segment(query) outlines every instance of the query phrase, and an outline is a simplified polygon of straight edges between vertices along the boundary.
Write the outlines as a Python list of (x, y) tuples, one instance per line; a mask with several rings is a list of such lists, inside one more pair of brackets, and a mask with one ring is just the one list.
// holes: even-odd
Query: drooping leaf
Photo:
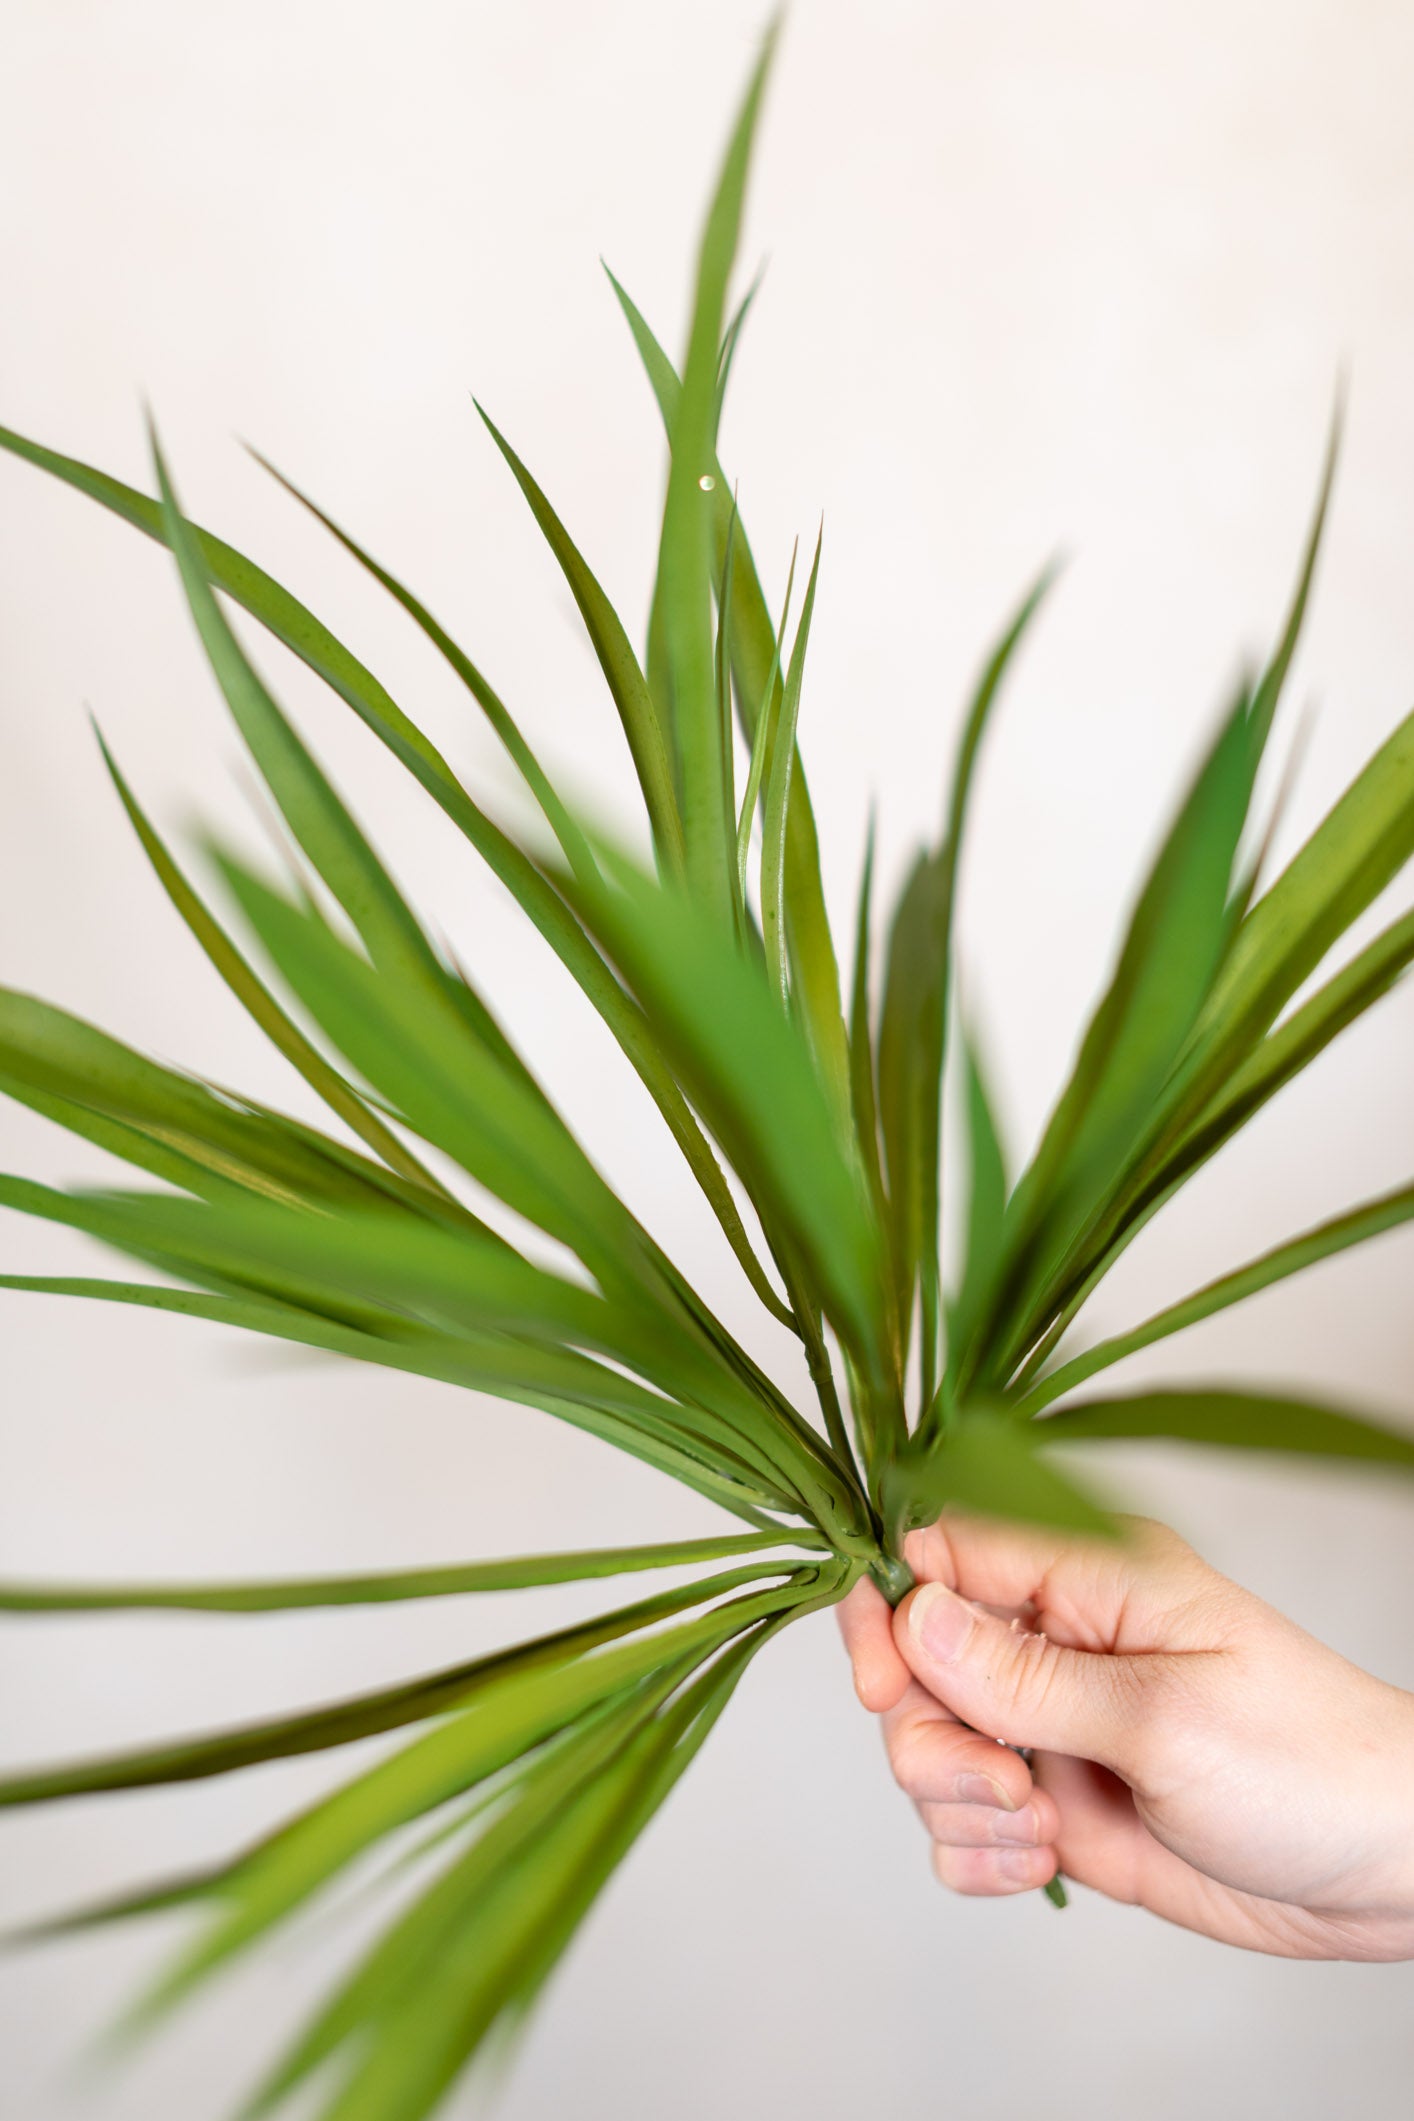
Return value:
[(1083, 1440), (1150, 1438), (1198, 1442), (1238, 1449), (1282, 1451), (1378, 1462), (1414, 1469), (1414, 1438), (1386, 1429), (1362, 1416), (1295, 1397), (1217, 1387), (1185, 1389), (1180, 1387), (1081, 1402), (1041, 1418), (1036, 1425), (1046, 1440), (1060, 1443)]

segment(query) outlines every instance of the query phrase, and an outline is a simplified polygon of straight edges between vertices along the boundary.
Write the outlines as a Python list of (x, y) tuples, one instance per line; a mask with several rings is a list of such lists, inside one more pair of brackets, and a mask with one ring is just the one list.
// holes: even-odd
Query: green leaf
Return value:
[(421, 601), (258, 451), (250, 454), (280, 485), (310, 513), (378, 583), (390, 593), (439, 652), (477, 702), (539, 804), (567, 859), (573, 863), (588, 858), (583, 838), (509, 710), (481, 672)]
[(441, 1186), (302, 1033), (270, 993), (187, 880), (136, 799), (95, 724), (102, 756), (133, 827), (168, 897), (221, 976), (257, 1024), (323, 1100), (393, 1171), (447, 1198)]
[(1289, 1081), (1302, 1071), (1335, 1037), (1389, 990), (1414, 957), (1414, 912), (1395, 922), (1270, 1033), (1163, 1158), (1142, 1166), (1077, 1276), (1053, 1327), (1022, 1372), (1021, 1383), (1029, 1382), (1116, 1258), (1174, 1193)]
[(1176, 1388), (1082, 1402), (1042, 1418), (1037, 1425), (1047, 1441), (1153, 1438), (1196, 1442), (1239, 1449), (1288, 1451), (1414, 1467), (1414, 1439), (1383, 1428), (1361, 1416), (1294, 1397), (1216, 1387), (1197, 1389)]
[(1292, 1275), (1414, 1218), (1414, 1188), (1413, 1184), (1352, 1209), (1271, 1250), (1245, 1266), (1211, 1282), (1180, 1303), (1168, 1307), (1129, 1331), (1098, 1343), (1042, 1378), (1025, 1397), (1020, 1411), (1035, 1413), (1101, 1370)]
[(776, 633), (773, 655), (751, 745), (747, 780), (739, 813), (737, 829), (737, 865), (738, 891), (744, 903), (746, 895), (748, 862), (751, 834), (759, 799), (767, 749), (772, 724), (771, 705), (776, 693), (790, 608), (799, 543), (793, 548), (780, 626)]
[(683, 893), (659, 887), (606, 846), (600, 859), (613, 883), (588, 894), (563, 880), (641, 1002), (679, 1078), (711, 1127), (761, 1213), (766, 1228), (781, 1227), (814, 1276), (834, 1323), (872, 1372), (883, 1362), (881, 1316), (882, 1281), (878, 1235), (862, 1174), (842, 1142), (808, 1050), (793, 1024), (783, 1019), (760, 968), (739, 955), (730, 936)]
[(871, 808), (856, 911), (850, 1022), (850, 1086), (854, 1130), (881, 1228), (887, 1226), (887, 1206), (880, 1153), (877, 1095), (871, 1016), (871, 917), (876, 821)]
[(706, 1433), (725, 1440), (758, 1478), (804, 1500), (799, 1485), (814, 1470), (793, 1429), (781, 1431), (774, 1405), (751, 1392), (722, 1354), (681, 1316), (627, 1289), (614, 1302), (530, 1263), (504, 1241), (386, 1214), (315, 1216), (242, 1203), (209, 1205), (148, 1195), (79, 1204), (84, 1227), (124, 1250), (219, 1289), (234, 1286), (341, 1319), (365, 1330), (399, 1330), (406, 1319), (449, 1333), (524, 1339), (551, 1350), (579, 1347), (607, 1356), (673, 1396), (678, 1411), (694, 1406), (710, 1417)]
[[(689, 1407), (678, 1406), (576, 1351), (517, 1344), (504, 1336), (438, 1332), (390, 1314), (374, 1320), (370, 1331), (277, 1300), (84, 1278), (0, 1275), (0, 1288), (110, 1301), (200, 1319), (488, 1394), (547, 1412), (641, 1459), (760, 1527), (762, 1509), (798, 1511), (799, 1497), (755, 1475), (728, 1443), (720, 1425)], [(35, 1187), (0, 1178), (3, 1203), (86, 1228), (102, 1204), (80, 1203)], [(167, 1270), (180, 1274), (184, 1264), (173, 1261)]]
[[(434, 793), (439, 790), (457, 807), (469, 800), (445, 758), (399, 708), (373, 674), (299, 600), (239, 551), (195, 525), (188, 526), (210, 580), (239, 603), (334, 690)], [(9, 429), (0, 426), (0, 447), (86, 495), (160, 544), (169, 542), (162, 503), (81, 461), (50, 450)]]
[(885, 1470), (883, 1490), (887, 1520), (902, 1531), (934, 1521), (947, 1503), (1002, 1519), (1055, 1525), (1084, 1534), (1113, 1535), (1115, 1527), (1110, 1515), (1087, 1494), (1038, 1455), (1030, 1426), (982, 1407), (964, 1410), (936, 1443), (916, 1443)]
[(662, 1568), (674, 1568), (766, 1550), (773, 1546), (819, 1546), (819, 1535), (785, 1529), (678, 1542), (500, 1559), (432, 1568), (240, 1584), (159, 1584), (103, 1586), (0, 1583), (0, 1610), (38, 1612), (169, 1610), (238, 1614), (395, 1602), (527, 1588)]
[(218, 606), (195, 534), (182, 518), (154, 435), (154, 462), (162, 495), (167, 540), (176, 559), (190, 610), (211, 667), (251, 753), (299, 845), (354, 925), (374, 962), (439, 995), (451, 995), (455, 985), (434, 955), (418, 923), (354, 821), (250, 664)]
[[(268, 1761), (331, 1748), (456, 1711), (469, 1716), (473, 1702), (499, 1703), (505, 1696), (527, 1690), (539, 1704), (553, 1694), (569, 1659), (770, 1574), (787, 1574), (789, 1562), (759, 1562), (656, 1596), (592, 1621), (480, 1658), (334, 1704), (203, 1737), (178, 1740), (106, 1758), (13, 1774), (0, 1780), (0, 1807), (205, 1778)], [(638, 1677), (653, 1665), (656, 1645), (671, 1638), (654, 1637), (627, 1656), (594, 1661), (591, 1681), (580, 1707), (629, 1680), (619, 1678), (621, 1668)], [(694, 1640), (713, 1631), (691, 1622), (676, 1633)], [(399, 1753), (385, 1768), (406, 1757)]]
[(644, 797), (659, 859), (674, 873), (681, 873), (684, 857), (683, 825), (673, 784), (670, 756), (659, 714), (623, 626), (605, 594), (538, 484), (478, 402), (475, 407), (518, 482), (573, 594), (620, 717)]
[(35, 998), (0, 988), (0, 1086), (9, 1095), (135, 1164), (190, 1191), (213, 1195), (237, 1189), (287, 1203), (353, 1201), (369, 1204), (413, 1197), (437, 1213), (442, 1207), (423, 1185), (411, 1190), (401, 1179), (298, 1123), (243, 1105), (232, 1096), (150, 1060), (86, 1023)]
[[(229, 1887), (213, 1928), (189, 1950), (153, 1998), (152, 2008), (165, 2008), (213, 1968), (284, 1919), (381, 1837), (439, 1807), (509, 1764), (595, 1706), (682, 1657), (706, 1655), (751, 1624), (794, 1603), (819, 1580), (819, 1571), (807, 1570), (773, 1590), (750, 1593), (667, 1630), (569, 1661), (545, 1648), (554, 1638), (503, 1655), (503, 1667), (460, 1710), (317, 1803), (256, 1851)], [(730, 1587), (728, 1578), (653, 1601), (665, 1612), (681, 1608)], [(628, 1627), (622, 1615), (613, 1617), (613, 1633), (623, 1635)]]
[(1001, 1250), (1009, 1180), (996, 1109), (974, 1032), (959, 1024), (966, 1128), (968, 1185), (963, 1271), (958, 1292), (949, 1312), (949, 1370), (955, 1376), (955, 1362), (968, 1345), (986, 1291), (992, 1284)]
[[(522, 850), (476, 806), (436, 747), (402, 712), (378, 680), (303, 604), (241, 553), (200, 528), (188, 526), (212, 583), (234, 598), (350, 706), (463, 833), (553, 949), (600, 1014), (654, 1098), (756, 1292), (774, 1315), (784, 1316), (783, 1307), (753, 1253), (722, 1175), (678, 1088), (656, 1054), (640, 1015), (612, 978), (562, 900)], [(162, 505), (101, 472), (0, 427), (0, 446), (76, 488), (159, 542), (167, 543)]]
[(719, 356), (716, 398), (712, 435), (712, 445), (715, 453), (724, 403), (734, 359), (744, 323), (761, 285), (764, 274), (764, 266), (759, 269), (734, 313), (725, 331)]
[[(803, 768), (798, 756), (793, 764), (787, 820), (786, 881), (787, 937), (797, 1000), (829, 1097), (843, 1123), (849, 1110), (849, 1059), (841, 1008), (839, 972), (824, 898), (817, 831)], [(760, 714), (777, 711), (776, 634), (744, 530), (737, 524), (733, 573), (732, 650), (737, 710), (746, 742), (754, 747)], [(674, 369), (639, 311), (610, 272), (608, 276), (628, 321), (670, 436), (677, 416), (680, 386)], [(732, 490), (718, 461), (714, 460), (715, 487), (711, 495), (718, 558), (723, 553), (733, 510)]]
[[(450, 2034), (457, 2068), (463, 2058), (467, 1995), (524, 1942), (522, 1923), (529, 1912), (537, 1929), (555, 1925), (558, 1902), (545, 1906), (524, 1889), (528, 1874), (555, 1863), (564, 1822), (597, 1811), (595, 1784), (652, 1715), (656, 1699), (682, 1675), (680, 1663), (661, 1678), (591, 1710), (519, 1769), (508, 1797), (489, 1826), (382, 1935), (296, 2041), (244, 2110), (247, 2117), (267, 2113), (337, 2054), (346, 2058), (345, 2092), (334, 2100), (334, 2111), (353, 2093), (365, 2101), (380, 2096), (418, 2101), (427, 2087), (423, 2072), (432, 2061), (434, 2088), (450, 2080), (440, 2062)], [(407, 2020), (414, 2015), (428, 2020), (409, 2045)], [(474, 2016), (468, 2038), (472, 2047), (486, 2019)], [(445, 1991), (450, 1959), (455, 1960), (455, 1993)], [(470, 1945), (476, 1958), (464, 1966)]]
[(671, 731), (686, 854), (685, 878), (694, 898), (723, 922), (730, 920), (734, 817), (723, 775), (712, 655), (711, 606), (713, 572), (711, 492), (716, 479), (714, 443), (718, 379), (728, 283), (736, 253), (753, 136), (775, 39), (769, 31), (731, 137), (701, 241), (683, 381), (669, 425), (670, 464), (650, 628), (659, 655), (650, 658), (650, 682), (657, 671), (664, 694), (657, 702), (662, 722)]
[(1112, 979), (1087, 1029), (1074, 1070), (1009, 1208), (1005, 1264), (970, 1368), (1003, 1377), (1049, 1322), (1068, 1255), (1151, 1137), (1161, 1095), (1228, 951), (1234, 866), (1259, 756), (1246, 697), (1227, 715), (1156, 858), (1137, 902)]
[(919, 852), (905, 879), (890, 922), (878, 1051), (879, 1098), (890, 1200), (895, 1289), (905, 1355), (910, 1341), (915, 1285), (921, 1297), (923, 1403), (930, 1401), (936, 1372), (940, 1276), (938, 1250), (941, 1103), (957, 875), (978, 753), (1004, 678), (1056, 571), (1050, 566), (1029, 590), (985, 663), (968, 708), (953, 770), (946, 821), (938, 849)]
[[(841, 1580), (746, 1629), (666, 1704), (678, 1675), (672, 1667), (647, 1688), (589, 1719), (521, 1773), (509, 1802), (487, 1832), (374, 1947), (246, 2111), (260, 2115), (334, 2053), (344, 2050), (350, 2070), (330, 2112), (410, 2120), (426, 2112), (473, 2055), (495, 2021), (523, 2017), (606, 1879), (700, 1749), (750, 1659), (781, 1626), (841, 1594)], [(573, 1814), (580, 1830), (557, 1841), (554, 1828)]]
[(213, 850), (232, 892), (281, 974), (333, 1043), (413, 1130), (438, 1146), (505, 1203), (575, 1250), (598, 1278), (614, 1286), (636, 1278), (641, 1248), (631, 1218), (539, 1091), (471, 1036), (447, 997), (432, 986), (403, 980), (399, 968), (370, 965), (336, 937), (315, 912), (281, 897), (233, 859)]
[(816, 547), (778, 715), (769, 738), (771, 762), (765, 788), (760, 889), (763, 937), (767, 968), (783, 1009), (789, 1012), (792, 1003), (785, 921), (786, 881), (786, 828), (792, 766), (796, 753), (796, 727), (819, 570), (823, 530)]
[(1240, 1062), (1343, 933), (1414, 855), (1414, 717), (1411, 713), (1385, 742), (1271, 888), (1258, 900), (1245, 919), (1195, 1034), (1189, 1077), (1210, 1085)]

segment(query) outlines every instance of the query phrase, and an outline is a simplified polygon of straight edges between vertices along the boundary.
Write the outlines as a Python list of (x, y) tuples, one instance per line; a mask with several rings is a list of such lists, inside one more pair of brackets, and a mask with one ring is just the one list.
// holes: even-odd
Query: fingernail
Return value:
[(982, 1773), (966, 1773), (959, 1778), (957, 1786), (958, 1801), (996, 1806), (1009, 1813), (1017, 1811), (1016, 1802), (999, 1782)]
[(975, 1623), (975, 1615), (969, 1606), (941, 1583), (933, 1582), (922, 1586), (915, 1595), (909, 1614), (909, 1630), (924, 1653), (938, 1663), (949, 1664), (957, 1661)]
[(1035, 1846), (1038, 1838), (1038, 1825), (1034, 1809), (1030, 1805), (996, 1822), (993, 1829), (994, 1838), (999, 1842)]

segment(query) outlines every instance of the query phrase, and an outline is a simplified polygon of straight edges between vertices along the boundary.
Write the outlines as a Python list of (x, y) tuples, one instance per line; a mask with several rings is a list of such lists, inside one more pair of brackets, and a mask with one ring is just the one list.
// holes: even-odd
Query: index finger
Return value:
[(1208, 1576), (1205, 1564), (1171, 1528), (1144, 1517), (1120, 1515), (1123, 1539), (1116, 1541), (974, 1515), (949, 1506), (933, 1526), (908, 1534), (904, 1555), (919, 1582), (938, 1581), (975, 1603), (1019, 1612), (1029, 1608), (1051, 1639), (1073, 1648), (1109, 1651), (1155, 1648), (1155, 1620), (1172, 1606), (1175, 1573)]

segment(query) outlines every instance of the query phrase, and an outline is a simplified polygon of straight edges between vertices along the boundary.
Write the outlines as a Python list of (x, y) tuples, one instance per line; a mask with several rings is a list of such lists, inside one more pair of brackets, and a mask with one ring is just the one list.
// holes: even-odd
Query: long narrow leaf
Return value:
[(1201, 1389), (1168, 1389), (1078, 1403), (1041, 1419), (1036, 1426), (1046, 1442), (1146, 1438), (1196, 1442), (1239, 1449), (1285, 1451), (1383, 1463), (1414, 1469), (1414, 1439), (1384, 1428), (1362, 1416), (1298, 1398), (1214, 1387)]
[(236, 1614), (396, 1602), (526, 1588), (692, 1564), (762, 1551), (772, 1546), (820, 1545), (818, 1535), (789, 1531), (729, 1535), (711, 1539), (492, 1560), (434, 1568), (239, 1584), (159, 1584), (103, 1586), (0, 1583), (0, 1610), (65, 1613), (111, 1611), (168, 1610)]
[(1271, 1250), (1246, 1266), (1218, 1278), (1179, 1303), (1169, 1306), (1135, 1328), (1097, 1344), (1045, 1376), (1026, 1396), (1019, 1411), (1034, 1414), (1098, 1372), (1154, 1343), (1205, 1319), (1325, 1259), (1371, 1239), (1414, 1218), (1414, 1186), (1407, 1186), (1338, 1216)]
[(670, 464), (650, 627), (665, 695), (657, 706), (672, 735), (686, 856), (685, 877), (695, 898), (724, 922), (731, 918), (735, 818), (723, 777), (714, 681), (710, 615), (713, 573), (711, 493), (714, 483), (717, 388), (727, 289), (737, 247), (753, 137), (775, 39), (772, 31), (766, 39), (729, 143), (701, 242), (683, 381), (669, 428)]

